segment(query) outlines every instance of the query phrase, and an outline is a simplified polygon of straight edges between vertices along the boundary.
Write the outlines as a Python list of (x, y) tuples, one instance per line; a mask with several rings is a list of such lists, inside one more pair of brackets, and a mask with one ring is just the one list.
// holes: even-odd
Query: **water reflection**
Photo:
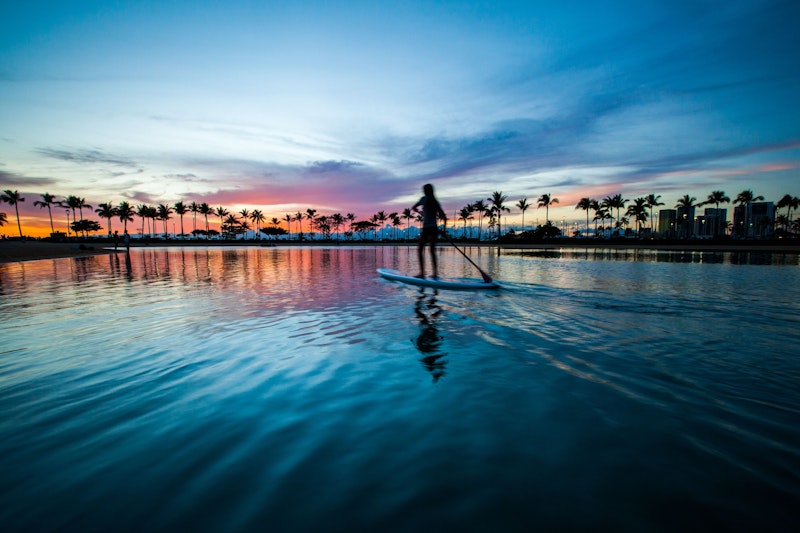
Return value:
[(698, 263), (744, 265), (800, 265), (800, 253), (749, 250), (745, 251), (716, 251), (710, 250), (698, 251), (645, 249), (633, 248), (587, 248), (579, 249), (559, 248), (553, 249), (512, 250), (505, 251), (503, 255), (553, 259), (583, 259), (595, 261), (619, 261), (642, 262), (671, 263)]
[(430, 292), (426, 292), (425, 288), (421, 288), (415, 302), (415, 312), (420, 324), (420, 332), (415, 341), (415, 346), (423, 356), (420, 360), (425, 368), (431, 373), (434, 383), (446, 374), (446, 362), (444, 358), (445, 354), (440, 350), (443, 339), (438, 330), (437, 323), (442, 313), (442, 309), (437, 301), (438, 292), (435, 288)]

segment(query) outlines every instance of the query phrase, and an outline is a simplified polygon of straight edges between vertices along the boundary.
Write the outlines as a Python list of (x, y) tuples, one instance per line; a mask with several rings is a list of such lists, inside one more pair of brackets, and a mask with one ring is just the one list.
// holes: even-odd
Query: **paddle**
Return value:
[(463, 255), (467, 260), (471, 264), (479, 271), (485, 283), (493, 283), (493, 279), (476, 264), (459, 248), (447, 234), (445, 229), (444, 235), (451, 245)]

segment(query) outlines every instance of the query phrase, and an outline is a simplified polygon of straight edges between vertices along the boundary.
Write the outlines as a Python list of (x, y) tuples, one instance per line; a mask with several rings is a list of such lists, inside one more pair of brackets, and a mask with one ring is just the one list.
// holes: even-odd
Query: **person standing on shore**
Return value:
[(436, 251), (436, 244), (438, 236), (438, 217), (444, 221), (446, 232), (446, 215), (437, 199), (435, 198), (432, 184), (424, 184), (423, 189), (424, 195), (411, 209), (418, 213), (421, 206), (422, 211), (423, 225), (418, 244), (418, 259), (420, 267), (420, 274), (416, 277), (424, 278), (425, 265), (424, 254), (424, 250), (426, 243), (428, 243), (431, 257), (433, 274), (433, 279), (438, 279), (438, 269)]
[(127, 231), (128, 230), (125, 230), (124, 235), (124, 243), (127, 251), (130, 247), (130, 236)]

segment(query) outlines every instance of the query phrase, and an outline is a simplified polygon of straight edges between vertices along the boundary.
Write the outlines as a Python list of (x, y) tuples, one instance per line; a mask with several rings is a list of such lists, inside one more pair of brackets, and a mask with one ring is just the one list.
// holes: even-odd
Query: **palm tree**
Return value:
[(34, 202), (34, 205), (41, 208), (48, 207), (50, 225), (51, 227), (51, 234), (55, 232), (53, 224), (51, 206), (56, 203), (55, 196), (48, 193), (41, 194), (42, 200), (38, 200)]
[(497, 217), (496, 221), (498, 229), (497, 233), (498, 243), (501, 235), (501, 226), (500, 219), (503, 211), (510, 212), (509, 208), (505, 207), (504, 203), (507, 199), (506, 195), (499, 191), (494, 191), (491, 197), (487, 198), (491, 205), (490, 209)]
[[(379, 223), (380, 232), (381, 236), (381, 240), (383, 240), (383, 230), (386, 222), (389, 218), (387, 214), (383, 211), (379, 211), (379, 212), (375, 214), (374, 219), (375, 222)], [(376, 241), (377, 239), (377, 232), (376, 234)]]
[(464, 225), (464, 230), (463, 232), (465, 241), (467, 238), (467, 229), (466, 225), (468, 220), (474, 219), (472, 212), (471, 206), (467, 205), (460, 210), (458, 220), (463, 221)]
[(584, 197), (577, 203), (575, 209), (580, 209), (586, 211), (586, 235), (588, 235), (589, 216), (588, 211), (593, 208), (593, 204), (596, 204), (596, 201), (588, 197)]
[(205, 225), (206, 239), (208, 239), (209, 233), (209, 227), (208, 216), (213, 213), (213, 209), (206, 203), (201, 203), (200, 207), (198, 212), (204, 216), (205, 221)]
[(336, 236), (337, 244), (339, 241), (339, 231), (340, 227), (344, 224), (345, 218), (339, 213), (334, 213), (331, 217), (332, 222)]
[(300, 238), (301, 233), (302, 235), (302, 222), (304, 218), (304, 214), (298, 211), (294, 216), (294, 220), (299, 223), (298, 224), (298, 241)]
[[(246, 221), (250, 220), (250, 211), (246, 209), (242, 209), (239, 213), (242, 217), (242, 221)], [(246, 241), (246, 232), (244, 238)]]
[(603, 207), (601, 203), (596, 200), (592, 200), (592, 205), (591, 207), (594, 211), (594, 215), (593, 220), (595, 223), (595, 238), (599, 238), (598, 229), (598, 221), (603, 222), (608, 216), (607, 210)]
[(127, 232), (127, 221), (133, 221), (134, 211), (131, 205), (127, 202), (123, 201), (117, 206), (116, 210), (121, 222), (123, 223), (123, 233)]
[[(228, 210), (222, 206), (218, 206), (213, 212), (214, 214), (220, 218), (220, 231), (222, 231), (222, 226), (224, 222), (224, 218), (228, 216), (230, 214)], [(238, 219), (237, 222), (238, 224)]]
[(643, 197), (635, 199), (633, 204), (628, 207), (626, 214), (629, 216), (634, 217), (637, 225), (637, 237), (641, 237), (641, 225), (646, 222), (648, 217), (647, 206), (647, 199)]
[[(240, 226), (240, 222), (235, 214), (231, 214), (227, 213), (222, 216), (226, 217), (220, 221), (220, 231), (222, 238), (226, 239), (231, 237), (231, 235), (235, 235), (238, 227)], [(216, 213), (219, 215), (219, 208)]]
[(407, 220), (406, 221), (407, 228), (406, 229), (406, 238), (408, 238), (408, 236), (410, 229), (410, 221), (415, 215), (410, 208), (405, 208), (402, 213), (402, 217)]
[(344, 218), (348, 221), (351, 234), (351, 237), (354, 229), (354, 227), (356, 217), (354, 213), (347, 213)]
[(651, 224), (651, 236), (654, 231), (653, 222), (652, 209), (659, 206), (666, 205), (662, 202), (660, 202), (661, 195), (656, 195), (652, 193), (645, 198), (646, 205), (649, 209), (649, 212)]
[(288, 240), (292, 240), (292, 220), (294, 220), (290, 214), (286, 212), (286, 214), (283, 218), (284, 221), (286, 221), (286, 230), (287, 238)]
[(749, 229), (750, 223), (749, 218), (750, 204), (757, 201), (763, 201), (764, 197), (760, 195), (759, 196), (755, 196), (752, 190), (748, 189), (739, 193), (733, 203), (743, 206), (745, 221), (744, 220), (745, 225), (743, 233), (746, 239), (749, 234)]
[(2, 195), (0, 195), (0, 201), (7, 203), (15, 207), (16, 216), (18, 225), (18, 229), (20, 238), (22, 238), (22, 234), (20, 221), (18, 208), (18, 204), (26, 199), (21, 197), (17, 190), (11, 191), (10, 189), (4, 191)]
[(116, 207), (110, 203), (100, 203), (95, 211), (100, 217), (108, 220), (108, 236), (110, 239), (112, 232), (112, 228), (111, 219), (117, 215)]
[(157, 208), (157, 212), (156, 219), (163, 221), (164, 233), (164, 238), (167, 239), (168, 235), (167, 221), (171, 218), (171, 214), (173, 213), (173, 209), (169, 206), (165, 204), (160, 204)]
[(790, 194), (786, 194), (777, 202), (776, 206), (778, 209), (786, 207), (787, 211), (783, 220), (786, 221), (783, 223), (784, 229), (788, 231), (791, 223), (791, 211), (800, 207), (800, 198), (791, 196)]
[(267, 220), (265, 216), (260, 210), (256, 209), (251, 212), (249, 216), (250, 220), (256, 224), (256, 236), (260, 235), (260, 230), (261, 224)]
[(136, 211), (136, 215), (140, 217), (142, 222), (141, 236), (144, 238), (145, 232), (145, 224), (146, 220), (149, 216), (149, 207), (145, 204), (138, 204)]
[(714, 228), (713, 235), (717, 237), (718, 231), (719, 205), (722, 203), (726, 203), (730, 202), (730, 198), (722, 191), (712, 191), (708, 196), (706, 200), (698, 205), (708, 205), (713, 204), (715, 205), (716, 213), (714, 219)]
[(481, 241), (482, 227), (482, 217), (486, 214), (488, 207), (484, 200), (478, 200), (471, 206), (474, 212), (478, 213), (479, 225), (479, 231), (478, 240)]
[(684, 215), (682, 220), (679, 216), (677, 223), (682, 226), (682, 233), (684, 238), (688, 238), (692, 234), (691, 227), (692, 222), (687, 219), (688, 214), (698, 205), (695, 204), (696, 198), (687, 194), (678, 199), (677, 203), (675, 204), (675, 208), (684, 210)]
[(3, 212), (0, 212), (0, 226), (4, 226), (7, 222), (7, 214)]
[(624, 208), (628, 200), (623, 198), (622, 194), (617, 194), (612, 197), (609, 197), (611, 201), (610, 207), (616, 209), (617, 214), (615, 227), (619, 228), (622, 225), (620, 217), (620, 210)]
[(525, 230), (525, 226), (524, 221), (525, 211), (532, 206), (527, 202), (527, 198), (523, 197), (515, 206), (520, 209), (522, 213), (522, 232), (526, 231)]
[(538, 199), (538, 207), (546, 207), (546, 225), (549, 225), (549, 206), (559, 203), (559, 200), (556, 198), (552, 198), (550, 194), (542, 194)]
[(196, 238), (196, 218), (197, 212), (198, 214), (200, 210), (200, 206), (194, 201), (189, 205), (189, 210), (192, 214), (193, 220), (193, 229), (192, 233)]
[(179, 215), (180, 219), (180, 228), (181, 238), (183, 241), (184, 237), (183, 217), (187, 213), (189, 209), (182, 201), (179, 201), (174, 204), (173, 208), (175, 213)]
[(66, 197), (65, 201), (61, 202), (61, 205), (68, 208), (72, 211), (72, 215), (73, 221), (77, 220), (76, 211), (82, 204), (83, 200), (75, 195), (70, 195)]
[(308, 208), (305, 215), (307, 220), (309, 221), (309, 238), (313, 238), (313, 234), (314, 220), (316, 216), (317, 211), (314, 209)]
[[(80, 214), (81, 220), (84, 220), (82, 210), (83, 208), (92, 209), (92, 205), (86, 203), (85, 198), (73, 197)], [(87, 236), (87, 231), (88, 230), (84, 229), (84, 235)], [(88, 228), (90, 226), (83, 225), (84, 228)]]

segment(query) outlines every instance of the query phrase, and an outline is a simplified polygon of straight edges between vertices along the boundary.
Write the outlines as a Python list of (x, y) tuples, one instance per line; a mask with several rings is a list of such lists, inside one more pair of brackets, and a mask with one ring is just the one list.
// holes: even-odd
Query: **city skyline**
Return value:
[[(548, 193), (561, 201), (550, 209), (550, 220), (583, 221), (583, 212), (574, 208), (580, 198), (623, 194), (627, 199), (656, 193), (669, 208), (686, 193), (702, 201), (714, 190), (723, 190), (732, 198), (747, 188), (775, 203), (785, 194), (800, 195), (800, 117), (795, 103), (800, 85), (796, 30), (800, 7), (790, 1), (635, 4), (476, 2), (405, 2), (401, 7), (355, 2), (260, 3), (171, 2), (74, 2), (39, 2), (0, 7), (0, 189), (18, 190), (27, 201), (18, 205), (26, 233), (49, 230), (47, 212), (32, 205), (44, 193), (81, 196), (90, 204), (202, 202), (235, 210), (258, 208), (271, 218), (312, 208), (323, 214), (353, 212), (363, 219), (378, 211), (400, 211), (417, 201), (423, 183), (432, 182), (448, 214), (501, 190), (511, 207), (524, 196), (535, 206), (537, 197)], [(9, 221), (3, 232), (13, 235), (14, 210), (3, 206)], [(539, 217), (534, 207), (526, 213), (526, 226)]]

